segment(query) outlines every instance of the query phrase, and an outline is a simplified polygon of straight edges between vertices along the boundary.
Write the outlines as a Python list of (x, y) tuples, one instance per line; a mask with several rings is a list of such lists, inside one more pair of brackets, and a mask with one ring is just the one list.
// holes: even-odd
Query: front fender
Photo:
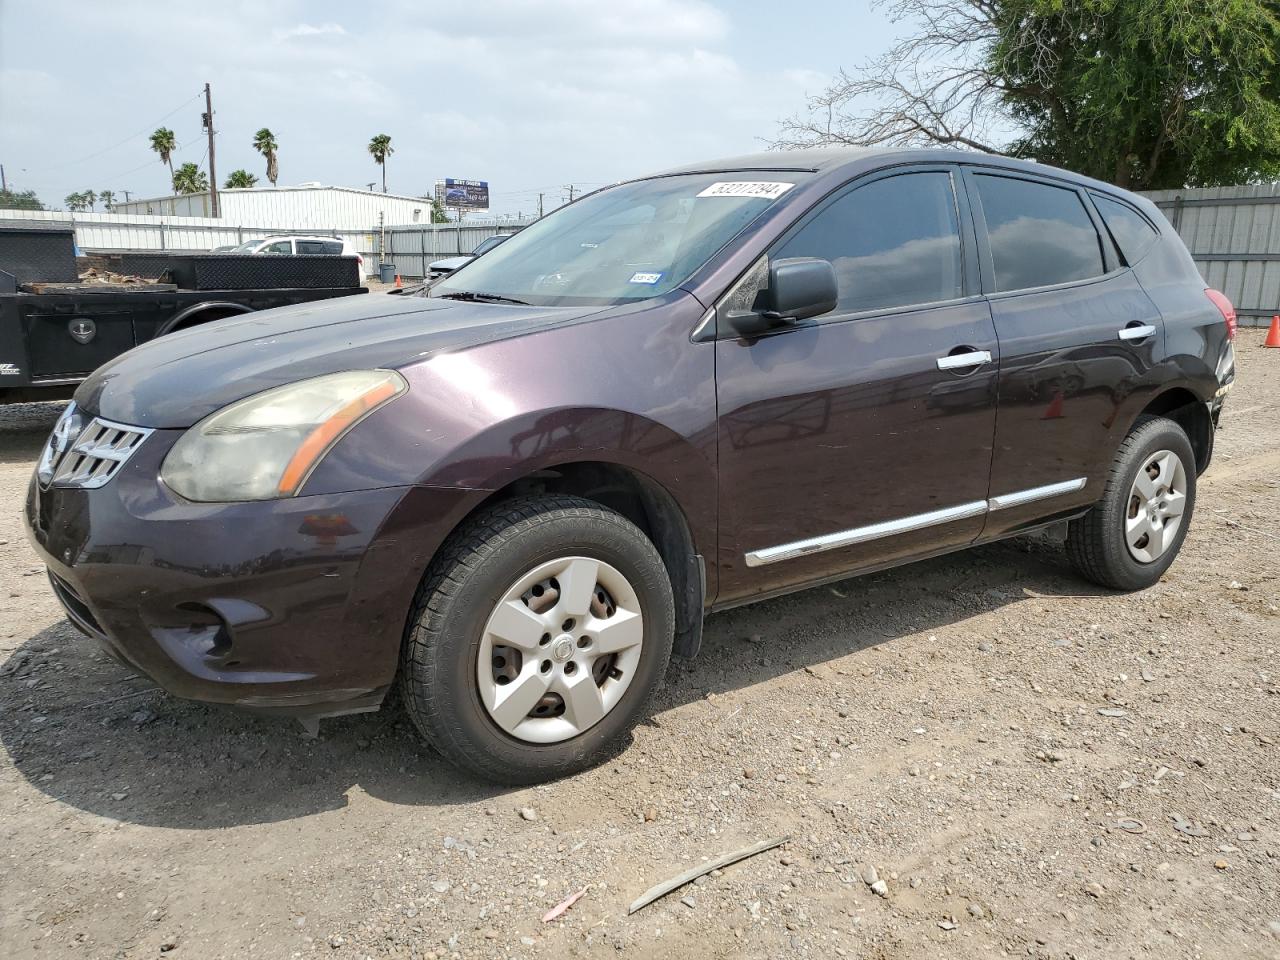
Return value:
[(589, 321), (548, 329), (430, 357), (400, 369), (410, 386), (409, 392), (376, 412), (341, 440), (306, 483), (305, 494), (401, 485), (495, 490), (532, 473), (570, 462), (592, 461), (616, 464), (640, 472), (668, 491), (687, 516), (698, 551), (712, 550), (716, 509), (714, 352), (709, 344), (693, 344), (688, 337), (704, 310), (688, 295)]

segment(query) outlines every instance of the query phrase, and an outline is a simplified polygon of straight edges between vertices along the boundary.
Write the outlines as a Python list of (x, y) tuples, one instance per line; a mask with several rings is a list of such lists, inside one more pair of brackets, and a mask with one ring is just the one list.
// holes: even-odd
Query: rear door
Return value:
[(820, 257), (833, 263), (839, 284), (839, 304), (829, 314), (749, 340), (735, 337), (722, 320), (716, 346), (721, 530), (720, 602), (728, 602), (971, 541), (983, 527), (995, 417), (997, 345), (988, 305), (980, 294), (971, 225), (956, 195), (957, 170), (949, 166), (906, 168), (857, 181), (822, 203), (776, 244), (725, 297), (719, 309), (751, 303), (767, 274), (769, 258)]
[(1071, 183), (995, 169), (969, 168), (965, 175), (978, 233), (983, 276), (1000, 345), (999, 404), (991, 479), (991, 509), (984, 535), (1003, 533), (1049, 515), (1097, 501), (1120, 434), (1126, 426), (1118, 416), (1135, 392), (1149, 389), (1148, 372), (1163, 346), (1163, 326), (1158, 310), (1118, 255), (1086, 192)]

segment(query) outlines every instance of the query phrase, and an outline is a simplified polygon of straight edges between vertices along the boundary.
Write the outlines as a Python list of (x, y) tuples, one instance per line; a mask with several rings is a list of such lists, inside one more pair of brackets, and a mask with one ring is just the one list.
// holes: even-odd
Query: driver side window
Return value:
[(772, 258), (817, 257), (830, 261), (837, 277), (839, 296), (837, 309), (817, 322), (857, 312), (934, 303), (963, 297), (962, 253), (955, 196), (950, 173), (933, 171), (895, 175), (860, 186), (830, 202), (771, 254)]

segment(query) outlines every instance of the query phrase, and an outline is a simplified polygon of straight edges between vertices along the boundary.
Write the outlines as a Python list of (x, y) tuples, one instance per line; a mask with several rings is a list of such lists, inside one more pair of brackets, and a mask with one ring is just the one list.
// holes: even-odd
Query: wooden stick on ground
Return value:
[(788, 841), (790, 836), (782, 836), (763, 841), (746, 848), (727, 854), (686, 871), (671, 879), (653, 887), (632, 903), (628, 909), (628, 915), (633, 914), (671, 892), (712, 871), (774, 848)]

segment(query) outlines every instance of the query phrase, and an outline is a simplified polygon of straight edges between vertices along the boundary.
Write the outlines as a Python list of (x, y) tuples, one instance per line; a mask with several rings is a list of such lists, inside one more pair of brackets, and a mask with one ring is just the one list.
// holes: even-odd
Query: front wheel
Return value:
[(540, 496), (503, 502), (477, 515), (451, 537), (423, 581), (411, 619), (402, 659), (402, 691), (407, 710), (424, 737), (450, 761), (489, 780), (510, 784), (535, 783), (575, 773), (607, 759), (622, 746), (630, 729), (646, 712), (668, 664), (675, 630), (672, 589), (665, 567), (653, 544), (626, 518), (591, 501), (566, 496)]
[(1155, 584), (1176, 558), (1191, 522), (1196, 492), (1196, 462), (1191, 445), (1182, 427), (1167, 418), (1151, 417), (1140, 419), (1122, 443), (1114, 459), (1102, 498), (1084, 517), (1071, 522), (1066, 543), (1070, 558), (1083, 575), (1102, 586), (1123, 590), (1140, 590)]

